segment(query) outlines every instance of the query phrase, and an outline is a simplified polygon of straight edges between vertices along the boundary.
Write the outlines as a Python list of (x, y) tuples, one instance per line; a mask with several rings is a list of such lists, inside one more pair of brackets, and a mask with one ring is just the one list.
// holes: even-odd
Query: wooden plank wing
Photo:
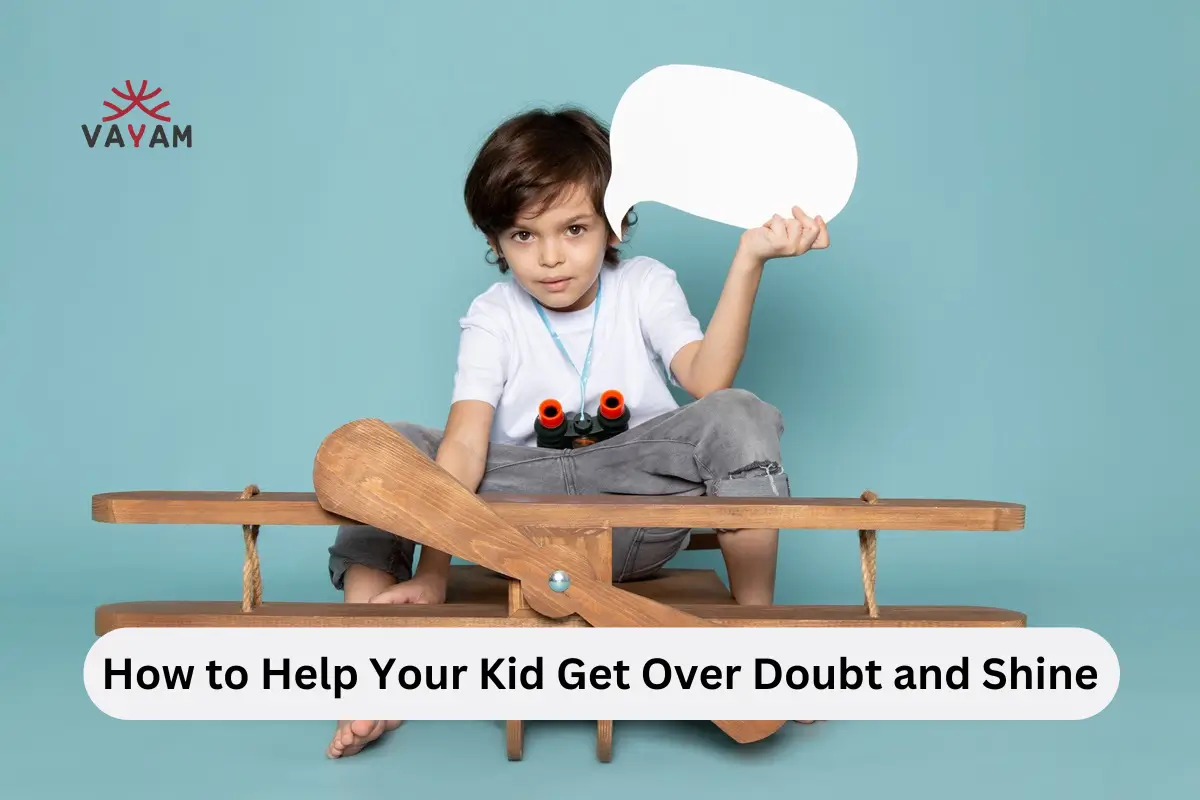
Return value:
[[(859, 498), (787, 498), (658, 497), (619, 495), (516, 495), (483, 493), (477, 496), (500, 518), (511, 525), (650, 527), (823, 529), (847, 530), (980, 531), (1020, 530), (1025, 524), (1025, 507), (1015, 503), (951, 499), (883, 499), (867, 505)], [(92, 519), (99, 522), (127, 524), (173, 524), (333, 526), (354, 521), (323, 508), (313, 492), (264, 492), (245, 500), (238, 491), (148, 491), (103, 492), (92, 497)]]

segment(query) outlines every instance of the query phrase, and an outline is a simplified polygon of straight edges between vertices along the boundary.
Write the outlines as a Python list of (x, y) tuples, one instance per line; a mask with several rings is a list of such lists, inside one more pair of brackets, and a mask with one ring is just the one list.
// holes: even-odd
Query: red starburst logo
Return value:
[(161, 87), (155, 88), (152, 92), (146, 93), (148, 81), (142, 80), (140, 89), (135, 93), (131, 81), (125, 80), (126, 92), (124, 94), (115, 87), (111, 88), (113, 93), (119, 98), (128, 102), (127, 106), (120, 108), (110, 101), (105, 100), (104, 105), (117, 113), (103, 117), (102, 122), (109, 122), (121, 118), (135, 108), (139, 108), (148, 115), (155, 119), (166, 122), (171, 120), (170, 116), (161, 115), (156, 112), (170, 105), (169, 101), (164, 101), (152, 108), (147, 108), (144, 102), (153, 99), (161, 92)]

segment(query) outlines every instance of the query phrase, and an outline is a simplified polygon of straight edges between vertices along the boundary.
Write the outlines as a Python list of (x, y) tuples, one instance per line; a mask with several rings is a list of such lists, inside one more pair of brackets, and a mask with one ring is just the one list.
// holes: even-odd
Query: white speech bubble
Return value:
[(746, 229), (761, 226), (777, 213), (791, 219), (794, 204), (811, 216), (821, 215), (827, 223), (845, 208), (857, 177), (858, 157), (853, 132), (841, 115), (824, 102), (782, 85), (751, 75), (726, 69), (687, 65), (667, 65), (651, 70), (629, 85), (619, 102), (609, 129), (613, 167), (604, 202), (605, 214), (613, 230), (621, 234), (620, 222), (635, 203), (647, 201), (658, 202), (697, 216)]

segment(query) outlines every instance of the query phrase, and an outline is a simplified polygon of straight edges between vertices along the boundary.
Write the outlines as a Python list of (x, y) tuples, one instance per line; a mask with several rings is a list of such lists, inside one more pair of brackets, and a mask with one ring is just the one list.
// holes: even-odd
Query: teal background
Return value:
[[(1, 791), (6, 797), (233, 797), (626, 796), (830, 795), (845, 797), (1186, 796), (1200, 787), (1195, 759), (1197, 495), (1196, 223), (1200, 11), (1194, 3), (1031, 2), (653, 3), (72, 3), (5, 0), (0, 6), (0, 350), (3, 377), (0, 535), (4, 538)], [(505, 761), (502, 722), (414, 722), (352, 760), (325, 760), (330, 723), (132, 723), (107, 718), (90, 703), (80, 677), (98, 603), (144, 599), (237, 599), (243, 547), (238, 529), (107, 526), (89, 520), (91, 494), (132, 488), (310, 490), (312, 456), (325, 432), (364, 415), (442, 424), (451, 383), (458, 315), (495, 276), (461, 206), (461, 181), (475, 148), (502, 117), (535, 104), (579, 103), (607, 119), (627, 84), (654, 65), (683, 62), (731, 67), (786, 84), (832, 104), (853, 127), (860, 153), (859, 182), (825, 252), (769, 266), (740, 383), (780, 406), (788, 422), (784, 452), (797, 494), (963, 497), (1026, 502), (1029, 527), (1015, 534), (886, 533), (880, 541), (880, 602), (998, 605), (1027, 611), (1031, 625), (1087, 626), (1106, 637), (1121, 658), (1121, 687), (1109, 708), (1088, 721), (1049, 723), (851, 723), (793, 726), (758, 746), (736, 747), (708, 724), (617, 723), (615, 762), (597, 764), (591, 723), (531, 724), (523, 763)], [(713, 310), (739, 231), (646, 202), (630, 247), (674, 266), (702, 322)], [(145, 78), (162, 89), (177, 122), (193, 125), (193, 150), (88, 149), (79, 126), (99, 121), (112, 86)], [(861, 600), (855, 536), (848, 532), (786, 532), (778, 601), (847, 603)], [(331, 529), (266, 529), (260, 541), (268, 599), (337, 600), (324, 571)], [(679, 563), (721, 565), (716, 553), (691, 553)]]

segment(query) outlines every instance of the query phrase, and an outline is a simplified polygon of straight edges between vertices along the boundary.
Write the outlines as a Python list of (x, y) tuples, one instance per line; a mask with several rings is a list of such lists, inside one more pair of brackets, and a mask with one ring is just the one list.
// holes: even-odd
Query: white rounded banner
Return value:
[(402, 627), (394, 628), (128, 628), (108, 632), (91, 646), (82, 672), (88, 696), (103, 713), (119, 719), (187, 720), (484, 719), (562, 720), (855, 719), (886, 720), (1079, 720), (1101, 712), (1116, 694), (1120, 673), (1117, 656), (1104, 637), (1083, 628), (476, 628)]
[(788, 87), (749, 74), (713, 67), (676, 64), (654, 68), (631, 83), (619, 101), (610, 126), (612, 173), (604, 199), (604, 213), (614, 231), (621, 233), (620, 221), (632, 206), (641, 201), (657, 201), (691, 214), (746, 229), (763, 225), (776, 213), (790, 220), (794, 204), (811, 216), (821, 215), (828, 224), (847, 205), (857, 179), (858, 157), (854, 135), (844, 118), (826, 103)]

